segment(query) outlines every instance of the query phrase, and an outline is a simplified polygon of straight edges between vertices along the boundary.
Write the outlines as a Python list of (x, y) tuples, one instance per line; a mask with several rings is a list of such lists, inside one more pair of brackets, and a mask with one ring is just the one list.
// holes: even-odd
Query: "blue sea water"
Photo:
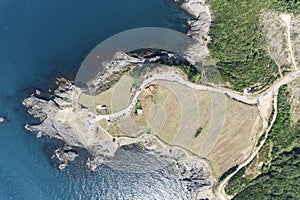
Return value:
[(53, 166), (50, 157), (53, 152), (60, 144), (56, 141), (45, 138), (38, 138), (23, 129), (24, 124), (33, 122), (21, 104), (23, 98), (27, 95), (31, 86), (44, 91), (53, 83), (55, 77), (59, 74), (73, 79), (85, 56), (99, 43), (108, 37), (125, 30), (140, 27), (153, 26), (170, 28), (184, 33), (188, 28), (184, 21), (189, 17), (170, 0), (90, 0), (86, 1), (74, 0), (0, 0), (0, 115), (8, 118), (11, 122), (0, 124), (0, 200), (71, 199), (189, 199), (187, 195), (180, 191), (181, 183), (176, 180), (162, 161), (143, 153), (129, 150), (119, 153), (119, 159), (128, 161), (128, 166), (136, 161), (132, 158), (139, 158), (144, 156), (148, 166), (160, 166), (159, 168), (150, 172), (144, 172), (142, 167), (133, 171), (129, 169), (118, 169), (112, 166), (103, 166), (96, 173), (92, 173), (84, 167), (83, 160), (79, 159), (71, 166), (62, 172)]

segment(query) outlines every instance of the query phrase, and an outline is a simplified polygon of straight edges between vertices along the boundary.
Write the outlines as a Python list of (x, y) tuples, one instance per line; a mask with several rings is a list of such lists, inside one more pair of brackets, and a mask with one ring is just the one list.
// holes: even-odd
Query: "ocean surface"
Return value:
[[(70, 78), (74, 78), (80, 64), (88, 53), (99, 43), (109, 37), (122, 31), (134, 28), (152, 26), (169, 28), (186, 33), (188, 28), (184, 21), (189, 18), (172, 0), (90, 0), (86, 1), (74, 0), (0, 0), (0, 116), (8, 117), (9, 121), (0, 125), (0, 200), (10, 199), (15, 200), (98, 199), (108, 200), (119, 199), (190, 199), (188, 195), (183, 192), (181, 183), (174, 177), (168, 163), (135, 148), (130, 149), (120, 149), (114, 161), (109, 165), (101, 167), (98, 171), (93, 173), (85, 167), (84, 160), (89, 155), (83, 151), (83, 156), (63, 171), (58, 170), (50, 158), (56, 148), (61, 146), (60, 142), (47, 138), (38, 138), (23, 129), (24, 123), (34, 123), (33, 119), (27, 114), (21, 104), (23, 98), (29, 94), (35, 87), (45, 92), (53, 84), (56, 76), (60, 75)], [(141, 165), (131, 165), (143, 158), (146, 168)]]

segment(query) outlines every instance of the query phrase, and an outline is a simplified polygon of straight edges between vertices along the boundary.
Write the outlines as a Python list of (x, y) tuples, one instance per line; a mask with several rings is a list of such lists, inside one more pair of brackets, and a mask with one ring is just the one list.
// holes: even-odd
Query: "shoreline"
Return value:
[(189, 25), (189, 29), (185, 35), (189, 36), (197, 42), (187, 50), (187, 55), (189, 55), (188, 60), (193, 64), (199, 63), (196, 61), (201, 61), (208, 57), (209, 57), (209, 51), (206, 45), (209, 43), (210, 39), (209, 35), (208, 35), (212, 20), (211, 14), (209, 6), (205, 4), (205, 0), (174, 0), (175, 3), (180, 2), (180, 8), (188, 14), (194, 17), (194, 19), (188, 20), (185, 22)]
[[(182, 179), (189, 179), (195, 186), (202, 181), (207, 181), (203, 186), (193, 187), (196, 197), (203, 198), (209, 198), (214, 199), (213, 188), (216, 181), (213, 176), (212, 168), (207, 160), (194, 155), (190, 152), (183, 148), (166, 144), (159, 140), (156, 136), (144, 134), (136, 138), (131, 138), (125, 137), (115, 138), (108, 133), (97, 137), (93, 135), (95, 133), (93, 127), (91, 133), (86, 133), (74, 123), (76, 119), (70, 118), (71, 122), (60, 114), (60, 110), (65, 109), (67, 114), (75, 112), (68, 108), (78, 109), (74, 107), (74, 96), (82, 91), (69, 81), (64, 79), (58, 79), (57, 87), (53, 93), (53, 98), (46, 100), (41, 99), (37, 96), (33, 95), (23, 100), (23, 105), (27, 107), (28, 113), (42, 122), (38, 125), (26, 125), (25, 129), (36, 133), (37, 137), (45, 136), (54, 137), (64, 142), (69, 146), (79, 147), (87, 149), (94, 157), (86, 163), (90, 169), (95, 170), (101, 165), (109, 162), (116, 152), (120, 147), (132, 144), (141, 144), (150, 152), (158, 156), (166, 157), (182, 165), (184, 170), (191, 173), (183, 174)], [(190, 27), (187, 35), (193, 38), (197, 43), (187, 50), (187, 54), (192, 64), (196, 64), (199, 61), (203, 60), (209, 55), (207, 47), (209, 26), (210, 28), (211, 20), (208, 7), (198, 0), (192, 0), (181, 3), (180, 7), (190, 14), (197, 18), (187, 21)], [(196, 9), (193, 7), (195, 3), (198, 5)], [(83, 125), (86, 125), (84, 121)]]
[[(64, 95), (73, 95), (77, 88), (71, 82), (64, 79), (59, 79), (60, 83), (54, 92), (56, 96), (48, 101), (44, 100), (32, 95), (23, 101), (23, 105), (27, 107), (29, 114), (41, 121), (40, 125), (26, 125), (25, 127), (28, 131), (36, 133), (37, 137), (45, 136), (57, 138), (65, 143), (67, 147), (55, 152), (58, 159), (63, 162), (58, 168), (62, 170), (78, 156), (77, 151), (72, 151), (72, 147), (77, 147), (85, 149), (92, 154), (92, 158), (88, 159), (86, 163), (89, 168), (94, 171), (100, 166), (110, 162), (114, 157), (117, 150), (122, 147), (134, 144), (140, 144), (150, 153), (158, 157), (163, 157), (175, 164), (176, 171), (181, 180), (190, 180), (184, 183), (188, 188), (192, 189), (192, 194), (196, 196), (214, 198), (213, 192), (213, 188), (215, 181), (210, 165), (206, 160), (192, 154), (182, 147), (172, 146), (160, 141), (156, 136), (145, 133), (136, 138), (122, 137), (114, 137), (104, 130), (100, 132), (93, 132), (93, 129), (80, 128), (74, 124), (80, 122), (76, 119), (73, 123), (70, 118), (66, 122), (61, 121), (59, 112), (63, 112), (61, 109), (68, 111), (68, 107), (73, 103), (66, 101), (70, 96), (64, 96), (65, 101), (60, 98)], [(80, 110), (78, 113), (71, 114), (81, 116)], [(81, 118), (84, 120), (90, 121), (85, 118)], [(186, 173), (181, 173), (182, 170)]]

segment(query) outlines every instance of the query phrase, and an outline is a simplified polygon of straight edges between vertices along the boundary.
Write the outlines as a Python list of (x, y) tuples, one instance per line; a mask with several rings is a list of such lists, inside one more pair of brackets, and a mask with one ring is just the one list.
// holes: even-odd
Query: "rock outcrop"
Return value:
[[(209, 29), (212, 21), (209, 9), (210, 8), (206, 5), (204, 0), (184, 0), (181, 4), (181, 8), (194, 17), (194, 19), (192, 19), (187, 22), (190, 26), (190, 30), (188, 31), (188, 35), (194, 39), (195, 41), (194, 45), (190, 46), (186, 53), (187, 55), (186, 59), (193, 64), (194, 64), (198, 63), (202, 61), (208, 56), (209, 56), (209, 52), (207, 48), (207, 45), (210, 39), (208, 35)], [(176, 0), (174, 1), (178, 1), (182, 2), (180, 0)]]
[(25, 128), (28, 130), (36, 133), (38, 137), (45, 135), (59, 139), (64, 141), (68, 144), (72, 146), (84, 147), (80, 139), (81, 138), (76, 137), (75, 131), (73, 127), (66, 123), (61, 123), (57, 120), (57, 116), (60, 110), (64, 108), (72, 108), (72, 102), (70, 98), (76, 88), (71, 82), (64, 79), (59, 79), (59, 85), (56, 91), (55, 89), (55, 94), (49, 101), (39, 98), (33, 95), (23, 100), (23, 105), (26, 106), (28, 113), (42, 122), (38, 125), (25, 125)]
[(144, 63), (144, 59), (138, 58), (133, 57), (124, 52), (116, 52), (113, 59), (107, 63), (105, 63), (105, 69), (103, 69), (101, 73), (100, 73), (93, 79), (92, 80), (81, 87), (84, 91), (90, 94), (98, 94), (108, 89), (117, 82), (124, 73), (130, 70), (130, 67)]
[[(187, 191), (191, 191), (195, 193), (197, 199), (213, 198), (212, 188), (214, 181), (210, 174), (210, 169), (208, 164), (203, 160), (190, 155), (184, 149), (171, 147), (160, 142), (155, 136), (147, 134), (143, 134), (137, 138), (125, 138), (127, 137), (114, 138), (110, 135), (98, 125), (95, 114), (86, 109), (82, 109), (79, 104), (78, 99), (83, 90), (72, 82), (64, 79), (58, 79), (57, 84), (58, 86), (51, 98), (47, 100), (38, 97), (39, 92), (23, 100), (23, 105), (28, 109), (28, 113), (35, 118), (39, 119), (41, 123), (37, 125), (26, 125), (25, 128), (30, 131), (36, 133), (38, 137), (43, 135), (56, 138), (65, 142), (67, 147), (55, 150), (55, 157), (63, 163), (59, 165), (59, 169), (64, 169), (68, 163), (73, 161), (79, 154), (71, 148), (73, 147), (79, 147), (87, 149), (94, 157), (88, 159), (87, 164), (90, 169), (96, 170), (99, 165), (110, 162), (118, 148), (137, 143), (143, 145), (150, 154), (170, 159), (174, 163), (174, 169), (180, 178), (187, 186)], [(176, 63), (178, 61), (177, 57), (172, 54), (167, 58), (158, 57), (146, 58), (118, 52), (115, 56), (113, 60), (105, 64), (107, 67), (90, 82), (85, 84), (88, 93), (97, 94), (107, 89), (117, 82), (123, 74), (129, 70), (134, 65), (141, 65), (147, 62), (163, 61)], [(188, 34), (197, 42), (186, 53), (187, 57), (182, 60), (186, 59), (190, 63), (196, 63), (205, 58), (208, 54), (206, 46), (208, 41), (207, 34), (211, 20), (208, 9), (203, 2), (195, 0), (184, 1), (181, 7), (191, 14), (195, 16), (195, 19), (188, 22), (192, 28)]]

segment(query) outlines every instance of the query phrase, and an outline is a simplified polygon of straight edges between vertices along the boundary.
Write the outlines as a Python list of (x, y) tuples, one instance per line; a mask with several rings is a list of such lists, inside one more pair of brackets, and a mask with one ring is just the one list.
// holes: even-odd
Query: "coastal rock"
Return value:
[(87, 88), (83, 87), (84, 91), (89, 93), (90, 94), (98, 94), (110, 88), (110, 86), (115, 84), (125, 72), (129, 71), (131, 66), (140, 64), (144, 63), (144, 59), (138, 58), (133, 57), (124, 52), (116, 52), (112, 60), (106, 63), (102, 63), (106, 67), (100, 73), (96, 75), (94, 79), (87, 83), (85, 83)]
[(57, 149), (55, 152), (55, 154), (58, 159), (66, 164), (75, 160), (75, 158), (79, 156), (77, 152), (70, 147), (67, 146), (62, 149)]
[(180, 7), (188, 13), (195, 17), (193, 18), (195, 19), (188, 20), (187, 23), (189, 24), (190, 28), (187, 34), (188, 35), (194, 39), (195, 43), (189, 47), (186, 51), (186, 58), (190, 63), (194, 65), (197, 63), (199, 63), (209, 56), (209, 52), (207, 48), (207, 45), (210, 40), (209, 36), (208, 35), (210, 26), (212, 21), (210, 13), (209, 8), (206, 4), (205, 6), (205, 0), (185, 0), (183, 1), (175, 0), (176, 3), (178, 1), (182, 3)]
[[(148, 153), (153, 155), (159, 158), (168, 160), (174, 164), (174, 172), (179, 176), (179, 181), (183, 181), (186, 186), (186, 190), (196, 194), (200, 197), (213, 197), (212, 188), (214, 181), (210, 175), (209, 166), (205, 161), (189, 155), (186, 151), (181, 148), (168, 146), (162, 143), (154, 136), (150, 134), (143, 134), (137, 138), (129, 138), (125, 137), (115, 138), (106, 133), (96, 126), (95, 115), (86, 110), (83, 112), (79, 107), (78, 100), (81, 90), (70, 82), (64, 80), (60, 80), (61, 83), (54, 92), (54, 96), (48, 100), (41, 99), (32, 95), (24, 100), (23, 103), (27, 108), (29, 113), (34, 117), (42, 121), (37, 125), (26, 125), (25, 128), (30, 131), (36, 133), (38, 137), (45, 135), (50, 137), (54, 137), (61, 140), (66, 143), (67, 147), (55, 150), (55, 157), (60, 162), (59, 169), (63, 169), (78, 156), (77, 152), (69, 147), (81, 147), (87, 149), (93, 156), (86, 163), (89, 168), (94, 171), (100, 166), (115, 161), (115, 154), (118, 149), (130, 145), (135, 144), (142, 145)], [(142, 163), (137, 165), (135, 162), (134, 167), (142, 166)]]
[[(149, 153), (170, 160), (174, 163), (174, 170), (186, 186), (186, 191), (192, 191), (197, 194), (195, 199), (214, 199), (212, 189), (214, 181), (210, 174), (209, 166), (204, 160), (191, 156), (181, 148), (167, 146), (159, 141), (155, 136), (148, 134), (144, 134), (137, 138), (129, 138), (123, 137), (114, 139), (107, 133), (96, 126), (96, 115), (86, 110), (83, 112), (78, 102), (79, 95), (83, 90), (76, 86), (73, 82), (63, 79), (58, 79), (57, 84), (58, 88), (53, 91), (54, 96), (47, 101), (33, 95), (23, 100), (23, 104), (28, 109), (28, 113), (42, 122), (37, 125), (25, 125), (26, 129), (40, 136), (44, 135), (57, 138), (63, 141), (69, 146), (86, 148), (93, 156), (86, 163), (90, 169), (95, 171), (102, 164), (109, 163), (115, 155), (115, 153), (120, 147), (132, 144), (142, 144)], [(204, 5), (204, 1), (191, 0), (183, 2), (182, 7), (196, 18), (188, 22), (191, 28), (188, 34), (197, 42), (187, 50), (185, 59), (193, 64), (201, 61), (208, 56), (207, 43), (209, 39), (207, 35), (211, 21), (208, 8)], [(87, 91), (92, 94), (97, 94), (109, 88), (119, 80), (122, 75), (130, 69), (132, 65), (143, 65), (147, 60), (143, 57), (135, 57), (123, 52), (117, 52), (113, 60), (105, 64), (106, 68), (99, 74), (96, 74), (95, 78), (89, 83), (84, 83)], [(61, 169), (65, 168), (69, 162), (73, 161), (79, 154), (70, 150), (59, 149), (55, 152), (55, 156), (63, 163), (58, 167)], [(160, 61), (160, 59), (170, 62), (177, 62), (177, 59), (155, 57), (150, 61)]]
[(182, 2), (181, 7), (183, 9), (188, 13), (192, 15), (197, 18), (199, 18), (202, 12), (205, 12), (206, 8), (205, 7), (205, 0), (186, 0)]
[(57, 90), (55, 90), (55, 96), (50, 99), (49, 101), (38, 98), (33, 95), (23, 100), (23, 104), (27, 109), (28, 113), (42, 122), (38, 125), (25, 125), (25, 129), (29, 130), (29, 131), (37, 133), (37, 136), (46, 135), (62, 140), (66, 141), (69, 145), (74, 146), (83, 147), (83, 145), (78, 137), (74, 134), (75, 130), (67, 123), (62, 123), (58, 121), (56, 117), (60, 111), (64, 108), (68, 109), (72, 109), (72, 104), (69, 99), (77, 88), (69, 81), (63, 80), (59, 80), (60, 84)]

